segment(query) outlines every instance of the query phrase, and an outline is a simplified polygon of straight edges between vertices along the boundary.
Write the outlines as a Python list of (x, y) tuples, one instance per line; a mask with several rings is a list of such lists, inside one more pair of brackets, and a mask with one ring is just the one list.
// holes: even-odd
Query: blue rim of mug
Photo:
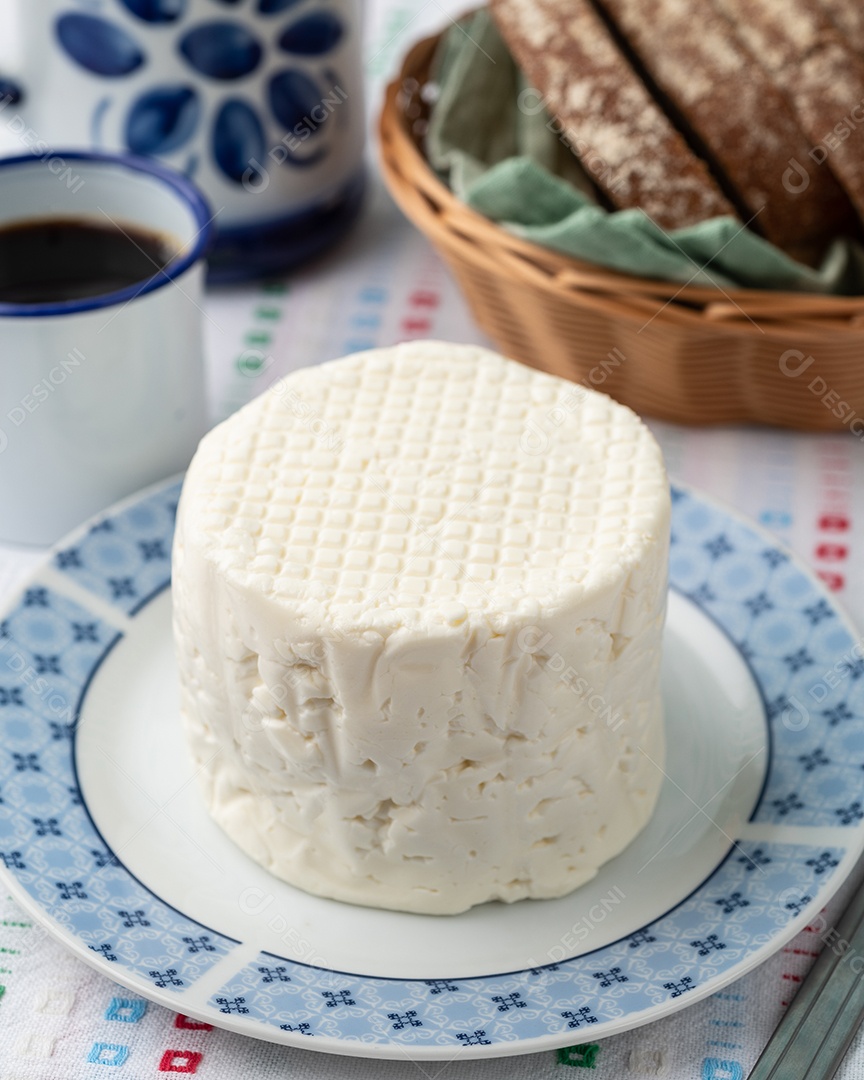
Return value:
[[(71, 301), (24, 304), (0, 302), (0, 317), (45, 317), (78, 314), (126, 303), (172, 283), (208, 253), (214, 240), (213, 214), (209, 205), (199, 188), (183, 175), (155, 160), (134, 155), (56, 150), (51, 154), (64, 160), (111, 166), (131, 172), (146, 175), (160, 181), (185, 203), (194, 216), (198, 230), (188, 250), (144, 282), (107, 293)], [(33, 155), (19, 155), (14, 157), (0, 158), (0, 171), (5, 168), (40, 164), (41, 159)]]

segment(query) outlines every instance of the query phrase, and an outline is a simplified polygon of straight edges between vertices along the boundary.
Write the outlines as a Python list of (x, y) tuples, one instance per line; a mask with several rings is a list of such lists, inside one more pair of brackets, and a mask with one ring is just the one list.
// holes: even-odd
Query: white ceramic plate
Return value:
[(134, 991), (180, 1012), (260, 1038), (341, 1054), (429, 1059), (526, 1053), (597, 1039), (665, 1016), (738, 978), (779, 948), (821, 908), (854, 864), (864, 844), (860, 780), (864, 751), (864, 662), (852, 631), (823, 588), (762, 532), (691, 492), (674, 492), (670, 603), (663, 672), (669, 751), (660, 805), (645, 832), (590, 883), (562, 900), (483, 905), (457, 917), (420, 916), (372, 910), (315, 898), (276, 880), (240, 852), (205, 815), (181, 734), (170, 630), (169, 555), (178, 484), (147, 491), (71, 537), (13, 602), (0, 626), (0, 862), (15, 898), (70, 949)]

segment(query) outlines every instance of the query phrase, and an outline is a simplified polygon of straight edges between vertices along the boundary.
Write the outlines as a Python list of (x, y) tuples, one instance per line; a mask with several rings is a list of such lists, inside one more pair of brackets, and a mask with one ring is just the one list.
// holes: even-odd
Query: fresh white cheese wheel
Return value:
[(211, 816), (242, 849), (279, 877), (312, 893), (360, 904), (424, 913), (456, 913), (485, 901), (559, 897), (583, 883), (630, 842), (648, 821), (661, 785), (664, 747), (659, 675), (667, 580), (669, 491), (660, 449), (640, 419), (612, 399), (473, 347), (417, 342), (356, 355), (288, 376), (205, 437), (189, 469), (179, 507), (174, 556), (174, 611), (183, 718)]

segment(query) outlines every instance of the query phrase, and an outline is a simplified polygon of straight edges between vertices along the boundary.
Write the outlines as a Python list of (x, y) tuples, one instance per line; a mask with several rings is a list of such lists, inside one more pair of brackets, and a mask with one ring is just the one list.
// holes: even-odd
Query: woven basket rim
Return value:
[[(864, 296), (835, 296), (797, 291), (696, 286), (633, 275), (586, 262), (519, 237), (463, 203), (434, 172), (424, 154), (404, 106), (418, 101), (417, 90), (427, 83), (429, 64), (443, 31), (417, 41), (405, 56), (398, 76), (387, 85), (379, 121), (382, 163), (391, 193), (409, 218), (426, 217), (426, 225), (448, 246), (458, 245), (460, 256), (474, 260), (489, 258), (509, 264), (510, 268), (559, 293), (581, 294), (594, 305), (607, 306), (611, 315), (637, 321), (653, 308), (654, 317), (681, 327), (751, 334), (794, 332), (799, 338), (864, 332)], [(665, 306), (657, 313), (657, 300)]]

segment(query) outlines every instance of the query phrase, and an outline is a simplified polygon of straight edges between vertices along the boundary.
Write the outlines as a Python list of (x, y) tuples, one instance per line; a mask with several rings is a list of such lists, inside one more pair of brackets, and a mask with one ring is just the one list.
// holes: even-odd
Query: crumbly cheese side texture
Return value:
[(488, 900), (559, 897), (588, 880), (639, 833), (652, 812), (662, 779), (663, 737), (659, 674), (668, 556), (669, 494), (662, 458), (654, 438), (633, 413), (604, 396), (472, 347), (422, 341), (357, 355), (289, 376), (206, 436), (189, 470), (179, 507), (174, 554), (175, 632), (185, 725), (211, 815), (244, 851), (285, 880), (313, 893), (359, 904), (424, 913), (456, 913)]

